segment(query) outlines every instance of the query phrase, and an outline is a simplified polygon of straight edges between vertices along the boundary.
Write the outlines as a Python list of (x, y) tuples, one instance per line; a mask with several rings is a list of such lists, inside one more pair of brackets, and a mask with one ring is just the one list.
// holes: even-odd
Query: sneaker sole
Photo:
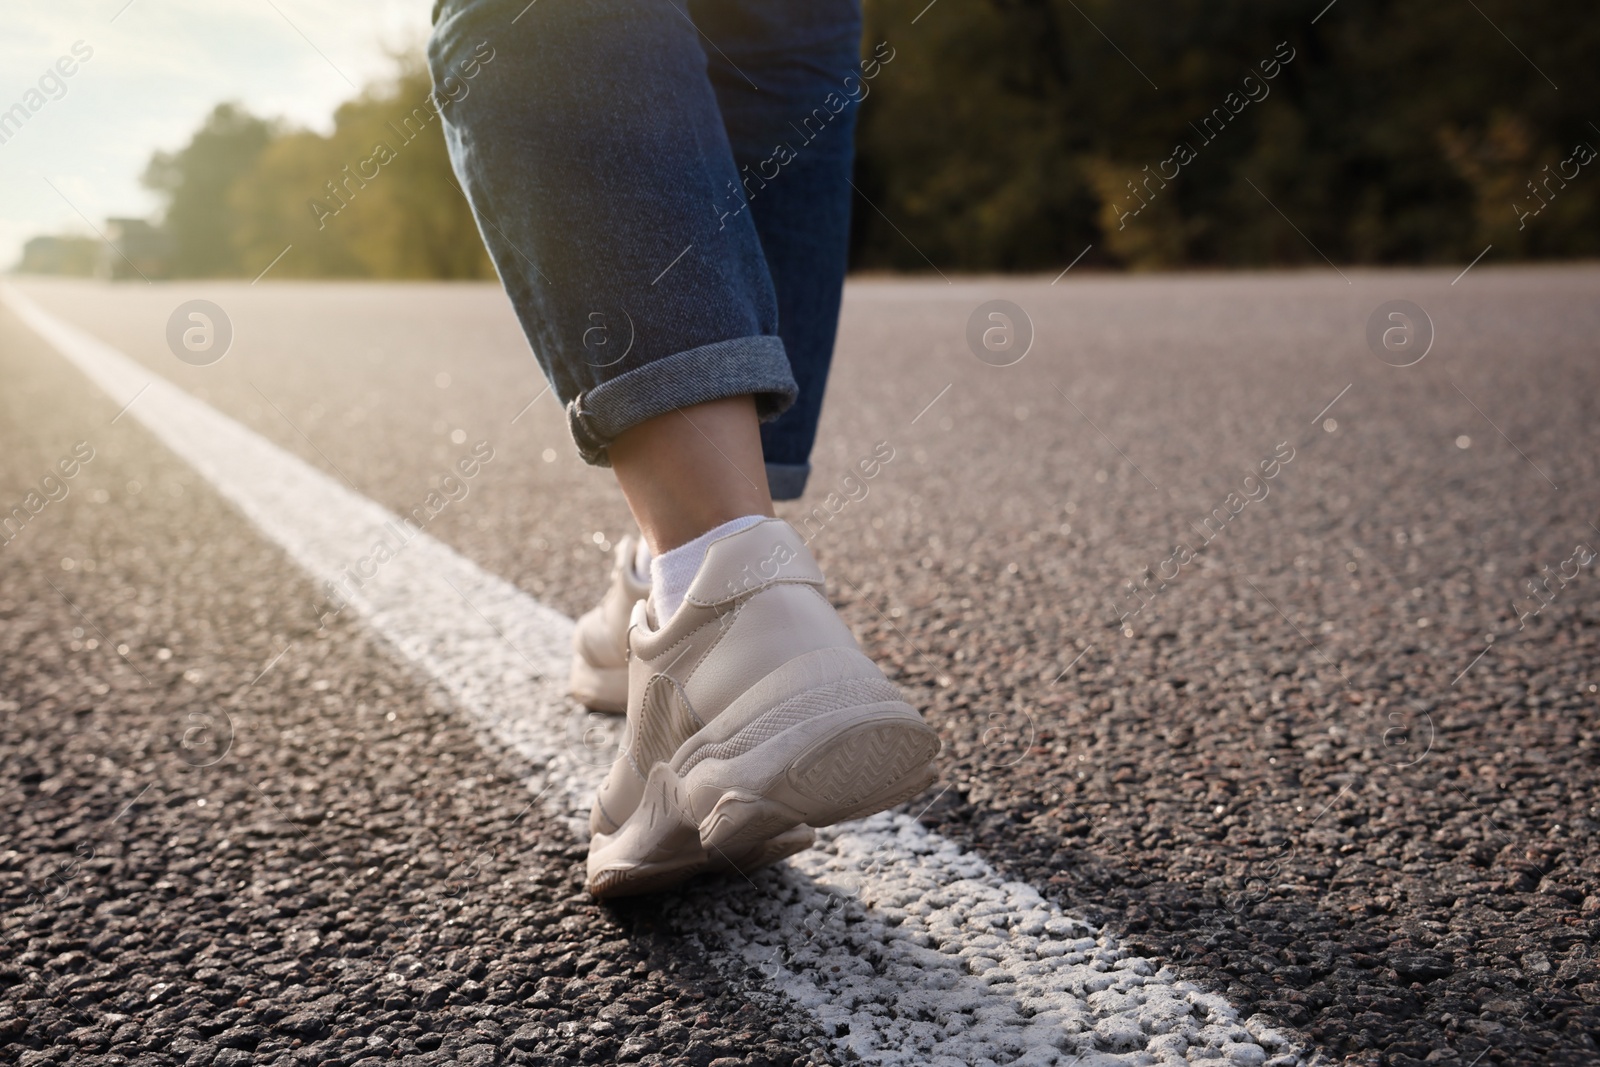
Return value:
[(917, 795), (938, 777), (932, 761), (940, 749), (939, 738), (910, 705), (895, 701), (834, 710), (800, 723), (733, 758), (700, 760), (684, 778), (676, 772), (699, 747), (692, 737), (671, 762), (654, 766), (638, 807), (614, 834), (596, 834), (590, 845), (589, 892), (601, 898), (649, 893), (675, 885), (703, 871), (724, 867), (744, 871), (776, 861), (810, 846), (811, 828), (871, 815)]
[(812, 846), (816, 836), (809, 826), (792, 824), (773, 835), (741, 845), (705, 848), (687, 808), (681, 782), (664, 763), (656, 765), (636, 811), (615, 834), (595, 834), (590, 842), (587, 889), (595, 898), (612, 899), (669, 890), (702, 873), (748, 872), (773, 863)]
[(569, 681), (569, 693), (576, 700), (591, 710), (600, 712), (622, 714), (626, 712), (627, 698), (628, 672), (626, 667), (610, 668), (592, 666), (580, 654), (574, 653)]

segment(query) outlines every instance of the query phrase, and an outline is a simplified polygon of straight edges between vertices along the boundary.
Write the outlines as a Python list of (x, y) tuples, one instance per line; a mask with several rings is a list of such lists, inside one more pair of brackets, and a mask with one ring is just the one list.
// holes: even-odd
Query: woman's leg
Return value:
[[(704, 428), (672, 410), (747, 395), (736, 409), (769, 419), (758, 441), (779, 499), (791, 499), (803, 489), (832, 350), (848, 240), (849, 180), (856, 105), (869, 89), (857, 65), (861, 17), (856, 0), (763, 3), (702, 0), (685, 13), (673, 3), (532, 7), (509, 0), (445, 0), (430, 57), (442, 89), (451, 73), (468, 92), (445, 108), (452, 151), (489, 248), (541, 363), (569, 412), (573, 433), (587, 459), (613, 464), (653, 552), (665, 551), (705, 530), (711, 515), (771, 513), (764, 479), (748, 470), (747, 439), (722, 415)], [(678, 493), (663, 472), (695, 471), (693, 494)], [(702, 470), (695, 457), (709, 448), (722, 462)], [(642, 425), (630, 447), (612, 447)]]
[[(800, 393), (792, 408), (760, 427), (772, 498), (797, 499), (805, 486), (833, 350), (848, 250), (854, 134), (858, 106), (872, 88), (860, 62), (861, 19), (860, 0), (691, 0), (689, 10), (703, 33), (709, 71), (742, 182), (722, 199), (720, 209), (752, 215), (776, 293), (779, 331)], [(869, 61), (865, 68), (875, 74), (879, 64)]]
[(748, 396), (701, 403), (644, 421), (621, 434), (610, 448), (615, 474), (653, 554), (659, 555), (730, 521), (748, 516), (773, 514), (762, 458), (760, 431), (755, 406)]
[[(758, 419), (781, 414), (798, 392), (777, 328), (777, 298), (747, 198), (781, 187), (780, 171), (752, 189), (731, 145), (700, 42), (720, 53), (744, 27), (776, 58), (804, 45), (808, 7), (791, 0), (792, 31), (771, 23), (758, 0), (747, 9), (717, 8), (732, 21), (699, 28), (669, 0), (528, 5), (512, 16), (517, 0), (445, 0), (429, 54), (437, 82), (479, 44), (505, 59), (482, 59), (476, 86), (446, 114), (452, 156), (513, 303), (567, 411), (580, 451), (593, 463), (612, 463), (641, 525), (664, 554), (651, 562), (657, 577), (671, 564), (683, 578), (680, 609), (631, 613), (626, 642), (627, 739), (592, 807), (588, 887), (597, 896), (615, 896), (661, 889), (701, 870), (761, 866), (809, 845), (813, 827), (871, 814), (910, 797), (932, 781), (939, 740), (861, 650), (825, 595), (823, 576), (796, 531), (770, 514)], [(825, 97), (812, 119), (819, 131), (838, 114)], [(796, 137), (806, 133), (805, 114), (796, 110)], [(653, 583), (650, 605), (668, 603)]]
[[(707, 68), (701, 33), (674, 0), (622, 0), (529, 4), (524, 0), (443, 0), (428, 51), (452, 156), (497, 269), (541, 365), (564, 405), (580, 452), (590, 463), (611, 464), (613, 444), (638, 425), (709, 402), (736, 398), (759, 419), (772, 419), (792, 404), (798, 391), (778, 330), (778, 303), (757, 230), (749, 212), (723, 213), (718, 205), (741, 180)], [(644, 435), (656, 444), (681, 439), (689, 463), (706, 438), (675, 414)], [(675, 530), (683, 517), (650, 514), (675, 505), (663, 493), (639, 498), (642, 525)], [(727, 480), (729, 506), (747, 506), (748, 484), (741, 478)], [(703, 490), (717, 494), (724, 482), (707, 466)], [(723, 448), (751, 448), (736, 435), (716, 443)], [(654, 476), (622, 477), (625, 490)], [(624, 458), (646, 451), (622, 447)]]

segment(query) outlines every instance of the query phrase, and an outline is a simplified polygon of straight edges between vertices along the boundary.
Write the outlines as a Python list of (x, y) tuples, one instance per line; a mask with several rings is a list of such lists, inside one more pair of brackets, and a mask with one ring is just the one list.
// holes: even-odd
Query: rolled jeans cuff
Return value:
[(782, 340), (778, 336), (756, 335), (717, 342), (658, 358), (578, 394), (567, 406), (569, 426), (584, 461), (609, 467), (608, 446), (622, 433), (647, 419), (703, 402), (748, 394), (754, 396), (759, 419), (764, 422), (777, 418), (796, 401), (798, 390)]
[(811, 469), (810, 463), (794, 464), (783, 464), (766, 462), (766, 470), (771, 498), (776, 501), (794, 500), (802, 497)]

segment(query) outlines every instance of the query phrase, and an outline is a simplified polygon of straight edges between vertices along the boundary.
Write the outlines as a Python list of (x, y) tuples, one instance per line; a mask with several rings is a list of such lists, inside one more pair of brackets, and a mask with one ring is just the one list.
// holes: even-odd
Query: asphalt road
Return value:
[[(1600, 1019), (1596, 826), (1597, 605), (1592, 550), (1598, 550), (1600, 269), (1467, 272), (1258, 275), (852, 283), (811, 492), (782, 512), (806, 529), (847, 621), (944, 736), (943, 783), (907, 810), (1004, 872), (1336, 1063), (1594, 1063)], [(676, 918), (693, 896), (602, 908), (581, 894), (582, 842), (530, 800), (518, 754), (498, 748), (348, 612), (317, 632), (318, 590), (275, 545), (8, 311), (0, 311), (0, 498), (8, 511), (84, 441), (94, 455), (0, 552), (0, 927), (0, 1059), (17, 1062), (306, 1063), (418, 1057), (417, 1062), (828, 1062), (849, 1057), (837, 1034), (749, 988)], [(361, 494), (405, 513), (479, 440), (495, 457), (427, 531), (490, 573), (570, 616), (593, 602), (627, 512), (607, 476), (579, 463), (499, 290), (482, 286), (164, 284), (117, 286), (23, 281), (23, 293)], [(208, 367), (180, 363), (165, 340), (170, 313), (196, 297), (222, 306), (234, 330), (228, 355)], [(989, 299), (1014, 301), (1033, 323), (1033, 346), (1011, 367), (982, 362), (966, 341), (970, 316)], [(1420, 362), (1377, 358), (1365, 336), (1374, 310), (1400, 298), (1425, 308), (1436, 337)], [(846, 476), (886, 441), (894, 456), (865, 484)]]

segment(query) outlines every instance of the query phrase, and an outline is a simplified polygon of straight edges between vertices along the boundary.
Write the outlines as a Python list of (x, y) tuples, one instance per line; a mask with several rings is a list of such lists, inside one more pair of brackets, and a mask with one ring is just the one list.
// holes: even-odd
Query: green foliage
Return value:
[(494, 275), (469, 208), (452, 174), (438, 113), (428, 104), (431, 81), (421, 61), (408, 59), (394, 83), (368, 92), (338, 108), (330, 137), (302, 131), (278, 139), (264, 153), (258, 166), (233, 190), (233, 202), (239, 221), (234, 240), (246, 262), (265, 264), (291, 243), (294, 249), (281, 262), (281, 276), (348, 276), (398, 278), (486, 278)]
[[(866, 53), (886, 41), (895, 54), (875, 78), (861, 117), (852, 262), (873, 269), (998, 271), (1059, 269), (1092, 244), (1088, 262), (1132, 268), (1319, 263), (1464, 263), (1493, 242), (1495, 259), (1600, 255), (1600, 163), (1587, 163), (1570, 179), (1575, 144), (1600, 145), (1600, 113), (1586, 110), (1600, 95), (1600, 21), (1578, 0), (1339, 0), (1172, 0), (1157, 7), (1088, 0), (867, 0)], [(423, 63), (411, 56), (394, 79), (339, 107), (331, 135), (285, 129), (222, 104), (183, 151), (154, 157), (145, 180), (167, 196), (175, 273), (254, 276), (290, 245), (272, 277), (491, 278), (492, 269), (451, 170)]]
[[(862, 112), (857, 183), (873, 206), (858, 204), (853, 260), (863, 267), (926, 270), (925, 256), (946, 270), (1059, 269), (1092, 242), (1091, 261), (1136, 267), (1321, 263), (1320, 251), (1340, 263), (1464, 262), (1493, 242), (1495, 258), (1600, 254), (1600, 166), (1587, 165), (1568, 183), (1547, 180), (1580, 141), (1600, 148), (1591, 105), (1600, 93), (1600, 21), (1582, 0), (1475, 0), (1481, 12), (1459, 0), (1340, 0), (1325, 12), (1328, 0), (1172, 0), (1158, 6), (1078, 0), (867, 0), (868, 45), (887, 40), (896, 50)], [(1204, 132), (1195, 128), (1253, 73), (1259, 97)], [(1196, 155), (1171, 181), (1150, 180), (1182, 142)], [(1260, 71), (1282, 42), (1294, 53), (1270, 81)]]
[(275, 128), (228, 105), (219, 107), (187, 148), (170, 156), (159, 154), (151, 165), (148, 182), (170, 196), (165, 218), (178, 246), (173, 267), (177, 275), (255, 276), (288, 248), (272, 269), (271, 277), (486, 278), (494, 274), (469, 209), (450, 168), (439, 115), (428, 103), (431, 86), (427, 70), (418, 58), (402, 59), (398, 77), (338, 107), (331, 134)]
[(233, 103), (218, 104), (186, 147), (174, 153), (156, 152), (143, 175), (144, 185), (168, 197), (165, 226), (171, 242), (171, 270), (178, 275), (201, 276), (235, 273), (238, 267), (235, 252), (228, 239), (234, 222), (230, 205), (230, 191), (236, 182), (250, 172), (275, 133), (272, 123), (252, 116)]
[(93, 276), (100, 262), (102, 242), (96, 238), (72, 235), (68, 236), (39, 236), (26, 241), (20, 261), (14, 269), (22, 273)]

